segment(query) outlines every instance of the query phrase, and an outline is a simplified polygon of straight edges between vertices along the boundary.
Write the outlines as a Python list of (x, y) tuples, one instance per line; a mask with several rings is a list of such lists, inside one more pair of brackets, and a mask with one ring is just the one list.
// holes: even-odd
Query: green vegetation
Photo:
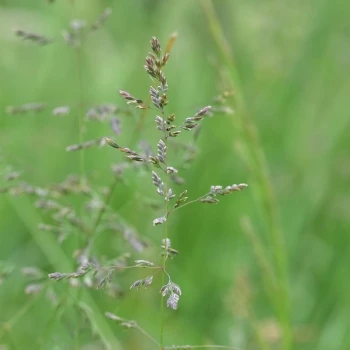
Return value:
[[(179, 173), (186, 183), (170, 186), (177, 195), (187, 189), (189, 200), (199, 198), (214, 185), (249, 184), (244, 191), (220, 198), (219, 205), (193, 203), (171, 215), (166, 233), (177, 256), (167, 262), (167, 271), (181, 287), (182, 293), (177, 310), (163, 309), (163, 336), (165, 346), (219, 344), (243, 350), (264, 349), (341, 350), (350, 348), (350, 304), (348, 295), (349, 237), (349, 119), (350, 101), (348, 22), (349, 5), (344, 1), (321, 0), (285, 2), (270, 0), (126, 1), (58, 0), (52, 1), (0, 0), (0, 153), (0, 349), (158, 349), (161, 318), (160, 298), (161, 278), (146, 280), (147, 274), (143, 269), (124, 269), (139, 259), (161, 262), (160, 251), (174, 253), (165, 243), (160, 248), (164, 225), (153, 227), (152, 220), (163, 215), (149, 169), (111, 169), (111, 165), (125, 162), (124, 155), (111, 147), (97, 147), (104, 136), (134, 150), (140, 140), (147, 140), (154, 149), (161, 136), (154, 123), (156, 110), (128, 108), (118, 90), (126, 91), (148, 103), (149, 78), (142, 67), (152, 36), (156, 36), (164, 48), (174, 31), (178, 33), (165, 69), (168, 84), (166, 113), (174, 113), (179, 124), (202, 108), (222, 100), (221, 111), (203, 121), (196, 142), (199, 154)], [(60, 193), (65, 185), (72, 194), (56, 198), (60, 205), (74, 208), (74, 213), (64, 217), (71, 223), (57, 231), (50, 212), (52, 203), (38, 200), (45, 188)], [(77, 260), (87, 240), (89, 251), (108, 267), (100, 282), (104, 287), (111, 278), (113, 288), (95, 288), (95, 280), (89, 274), (96, 266), (80, 271)], [(73, 19), (95, 25), (79, 46), (67, 31)], [(117, 105), (116, 114), (119, 124), (94, 120), (92, 107)], [(58, 271), (66, 274), (59, 283), (50, 279), (47, 275)], [(191, 146), (192, 132), (183, 131), (179, 139)], [(169, 153), (171, 165), (178, 165), (181, 154)], [(84, 278), (93, 288), (73, 287)], [(119, 227), (112, 234), (110, 225), (114, 218)], [(129, 287), (137, 281), (143, 286), (137, 291)], [(74, 151), (78, 145), (91, 141), (83, 150)], [(162, 190), (161, 180), (154, 176), (154, 184)], [(104, 197), (105, 209), (99, 208), (99, 199)], [(65, 182), (67, 175), (77, 175), (76, 179)], [(131, 226), (138, 234), (137, 239), (128, 230)], [(76, 30), (83, 23), (74, 21)]]

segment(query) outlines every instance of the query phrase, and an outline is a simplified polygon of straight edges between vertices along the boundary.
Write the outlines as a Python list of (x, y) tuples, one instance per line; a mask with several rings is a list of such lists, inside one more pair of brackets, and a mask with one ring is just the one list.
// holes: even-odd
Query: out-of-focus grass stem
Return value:
[[(165, 283), (165, 272), (167, 252), (166, 247), (167, 246), (166, 241), (168, 237), (168, 217), (164, 224), (164, 249), (162, 261), (162, 267), (163, 271), (162, 278), (162, 287)], [(164, 349), (163, 348), (163, 344), (164, 324), (164, 303), (163, 296), (161, 296), (161, 304), (160, 325), (160, 350)], [(165, 193), (168, 194), (169, 186), (169, 177), (167, 172), (165, 172)], [(169, 208), (168, 201), (169, 200), (165, 200), (165, 215), (167, 216)], [(166, 146), (168, 148), (167, 135), (165, 132), (164, 142)], [(167, 169), (168, 165), (168, 157), (166, 157), (165, 163), (165, 169)], [(164, 118), (164, 114), (163, 112), (163, 116)]]
[[(54, 237), (49, 235), (42, 231), (37, 229), (37, 223), (42, 221), (42, 219), (27, 198), (23, 197), (21, 205), (10, 196), (7, 196), (8, 200), (12, 207), (17, 212), (18, 216), (26, 227), (41, 250), (47, 257), (49, 262), (56, 271), (70, 271), (73, 269), (71, 259), (66, 256), (60, 245), (58, 245)], [(108, 350), (117, 350), (122, 348), (118, 340), (114, 335), (107, 320), (105, 318), (96, 304), (93, 298), (87, 290), (83, 290), (79, 297), (79, 302), (89, 305), (89, 312), (86, 313), (89, 320), (94, 326), (94, 328), (99, 335)], [(76, 290), (70, 293), (72, 298), (78, 294)]]
[[(112, 198), (115, 190), (120, 179), (116, 176), (112, 181), (108, 189), (108, 193), (105, 198), (103, 203), (97, 214), (96, 219), (92, 227), (89, 243), (88, 242), (87, 252), (89, 252), (92, 248), (93, 243), (96, 237), (96, 232), (101, 221), (104, 213), (109, 205)], [(135, 129), (131, 138), (131, 142), (130, 144), (132, 148), (136, 145), (137, 139), (138, 141), (142, 130), (143, 122), (146, 117), (148, 109), (143, 109), (138, 123)]]
[[(292, 346), (290, 304), (288, 292), (287, 259), (287, 253), (284, 243), (283, 234), (279, 224), (278, 213), (278, 206), (276, 202), (273, 187), (270, 180), (267, 164), (265, 158), (255, 125), (248, 113), (241, 86), (239, 76), (235, 62), (231, 53), (230, 47), (224, 36), (220, 23), (212, 3), (210, 0), (202, 0), (202, 6), (206, 16), (211, 33), (217, 45), (222, 57), (224, 63), (230, 75), (230, 79), (235, 93), (237, 116), (240, 120), (240, 132), (242, 140), (250, 154), (253, 163), (252, 168), (259, 184), (261, 193), (261, 202), (263, 211), (265, 215), (268, 229), (270, 234), (270, 238), (274, 259), (273, 266), (276, 267), (279, 285), (277, 290), (273, 291), (278, 301), (278, 315), (283, 331), (283, 350), (290, 350)], [(268, 260), (268, 253), (265, 247), (262, 252)]]
[[(83, 83), (82, 60), (82, 52), (83, 38), (81, 38), (80, 42), (74, 47), (76, 59), (76, 74), (78, 93), (79, 94), (78, 99), (78, 111), (77, 115), (78, 133), (79, 144), (83, 144), (84, 141), (83, 132), (84, 104), (84, 87)], [(82, 187), (84, 183), (85, 173), (85, 151), (83, 148), (79, 153), (80, 180), (80, 184)], [(71, 0), (71, 4), (73, 8), (73, 13), (76, 17), (76, 6), (75, 1)]]
[[(84, 106), (84, 91), (82, 71), (82, 49), (80, 45), (79, 47), (75, 48), (76, 54), (76, 60), (77, 64), (76, 64), (79, 99), (78, 116), (79, 140), (79, 144), (82, 144), (84, 142), (83, 131)], [(85, 173), (85, 151), (83, 148), (79, 153), (80, 175), (81, 186), (83, 184)]]

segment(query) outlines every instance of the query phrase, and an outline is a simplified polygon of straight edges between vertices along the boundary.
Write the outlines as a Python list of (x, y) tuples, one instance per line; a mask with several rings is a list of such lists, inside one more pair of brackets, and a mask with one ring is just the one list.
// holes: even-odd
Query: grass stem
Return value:
[[(165, 277), (166, 257), (167, 257), (166, 250), (166, 241), (168, 237), (168, 220), (166, 220), (164, 224), (164, 249), (162, 263), (163, 272), (162, 277), (162, 286), (164, 285), (165, 281)], [(163, 296), (161, 296), (161, 308), (160, 335), (160, 350), (164, 349), (163, 348), (164, 325), (164, 305)], [(165, 191), (166, 195), (168, 193), (169, 185), (169, 178), (167, 173), (165, 171)], [(165, 212), (167, 215), (168, 211), (168, 200), (165, 200)], [(165, 139), (164, 141), (167, 148), (168, 146), (167, 137), (165, 134)], [(165, 168), (167, 168), (168, 161), (167, 160), (168, 157), (166, 157), (166, 161)]]
[[(82, 66), (82, 57), (81, 49), (82, 51), (81, 45), (75, 49), (76, 55), (76, 59), (77, 65), (76, 63), (78, 90), (79, 95), (78, 112), (78, 126), (79, 144), (83, 144), (84, 140), (83, 131), (84, 105), (84, 98)], [(81, 149), (78, 153), (79, 153), (80, 175), (80, 183), (82, 187), (84, 183), (85, 173), (85, 150)]]
[[(282, 231), (279, 224), (278, 209), (272, 184), (270, 180), (267, 163), (261, 146), (256, 128), (248, 113), (236, 65), (231, 53), (230, 47), (225, 37), (220, 23), (212, 3), (210, 0), (202, 0), (202, 6), (208, 21), (209, 27), (214, 40), (217, 45), (228, 70), (230, 74), (230, 78), (235, 95), (237, 114), (240, 119), (241, 130), (238, 130), (243, 142), (249, 151), (253, 163), (252, 167), (257, 178), (261, 193), (261, 202), (262, 208), (265, 214), (267, 224), (270, 235), (270, 240), (273, 252), (274, 260), (273, 264), (276, 268), (278, 277), (277, 302), (279, 320), (283, 330), (283, 350), (290, 350), (292, 347), (290, 304), (288, 293), (287, 258), (287, 254)], [(268, 256), (267, 250), (263, 253)]]

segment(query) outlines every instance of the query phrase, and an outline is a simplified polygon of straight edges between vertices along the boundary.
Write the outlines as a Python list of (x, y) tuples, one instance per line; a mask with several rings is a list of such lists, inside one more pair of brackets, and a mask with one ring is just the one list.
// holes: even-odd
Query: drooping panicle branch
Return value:
[(19, 114), (33, 112), (40, 112), (44, 110), (46, 106), (44, 103), (39, 103), (33, 102), (35, 103), (29, 103), (19, 106), (11, 106), (7, 107), (6, 112), (9, 114)]
[(54, 108), (52, 111), (52, 115), (57, 116), (63, 116), (68, 115), (70, 111), (70, 107), (68, 106), (61, 106)]
[(119, 90), (120, 95), (127, 101), (127, 104), (135, 104), (135, 107), (139, 109), (143, 109), (148, 108), (147, 104), (143, 101), (134, 97), (129, 93), (123, 90)]
[(117, 149), (121, 152), (126, 153), (126, 157), (131, 160), (133, 161), (142, 162), (147, 162), (147, 160), (145, 158), (134, 151), (133, 151), (128, 148), (121, 147), (112, 140), (109, 138), (105, 137), (104, 136), (103, 141), (112, 147)]
[(108, 18), (112, 13), (112, 9), (110, 8), (106, 8), (100, 15), (96, 20), (91, 26), (91, 30), (95, 31), (96, 30), (100, 29), (104, 23), (105, 23)]
[(199, 121), (203, 120), (204, 116), (207, 115), (211, 108), (211, 106), (207, 106), (198, 111), (193, 117), (190, 117), (186, 118), (182, 126), (179, 126), (183, 129), (187, 131), (189, 131), (199, 126)]
[(14, 31), (16, 36), (17, 36), (24, 40), (30, 41), (39, 45), (43, 46), (53, 42), (53, 40), (46, 37), (40, 34), (33, 33), (29, 32), (19, 29), (15, 29)]

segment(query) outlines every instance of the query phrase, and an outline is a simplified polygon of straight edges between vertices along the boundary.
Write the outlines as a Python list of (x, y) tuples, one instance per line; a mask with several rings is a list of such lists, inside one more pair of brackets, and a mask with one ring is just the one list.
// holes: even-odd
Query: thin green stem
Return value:
[(1, 339), (6, 331), (10, 332), (13, 328), (13, 327), (17, 322), (17, 321), (21, 319), (26, 312), (28, 312), (35, 302), (37, 302), (43, 294), (47, 289), (47, 285), (46, 287), (42, 289), (38, 295), (34, 298), (30, 299), (27, 303), (23, 305), (21, 309), (20, 309), (13, 315), (11, 319), (5, 322), (1, 325), (2, 329), (0, 332), (0, 337)]
[(222, 345), (185, 345), (182, 345), (178, 346), (168, 346), (163, 348), (163, 350), (172, 350), (179, 349), (177, 350), (186, 349), (196, 349), (200, 348), (213, 349), (226, 349), (237, 350), (241, 350), (239, 349), (234, 347)]
[[(161, 296), (161, 302), (160, 321), (160, 339), (159, 346), (160, 350), (164, 349), (163, 348), (163, 342), (164, 324), (164, 305), (163, 296)], [(162, 286), (164, 285), (165, 281), (165, 275), (163, 272), (162, 277)], [(165, 266), (165, 255), (164, 253), (162, 265)]]
[[(141, 132), (141, 131), (143, 128), (147, 113), (149, 109), (153, 109), (149, 107), (150, 108), (147, 108), (143, 109), (137, 124), (135, 129), (134, 134), (131, 141), (131, 145), (132, 145), (136, 142), (137, 138), (137, 137)], [(149, 105), (151, 101), (151, 97), (149, 96), (148, 95), (147, 104), (148, 105)]]
[[(164, 325), (164, 305), (163, 296), (161, 296), (161, 314), (160, 335), (160, 341), (159, 345), (160, 349), (161, 350), (163, 349), (163, 345)], [(166, 247), (167, 246), (166, 242), (168, 235), (168, 220), (165, 221), (164, 232), (164, 250), (163, 254), (162, 265), (163, 271), (165, 271), (167, 254)], [(169, 178), (167, 173), (165, 171), (165, 195), (167, 196), (169, 188)], [(169, 203), (168, 199), (166, 199), (165, 202), (165, 211), (167, 217)], [(164, 142), (166, 146), (167, 148), (168, 146), (167, 134), (165, 132), (165, 138)], [(167, 170), (168, 162), (168, 155), (166, 155), (165, 163), (165, 167)], [(163, 272), (162, 277), (162, 285), (163, 287), (165, 281), (164, 277), (165, 277)]]
[(265, 253), (263, 244), (255, 231), (248, 216), (242, 218), (241, 222), (241, 226), (243, 230), (252, 244), (253, 249), (256, 256), (260, 265), (260, 267), (263, 272), (263, 276), (265, 281), (267, 292), (272, 299), (273, 297), (273, 293), (276, 289), (276, 280), (274, 272), (269, 260), (267, 258)]
[(95, 221), (91, 230), (90, 236), (86, 250), (87, 255), (89, 254), (92, 249), (93, 245), (93, 244), (97, 237), (96, 232), (96, 231), (107, 208), (112, 197), (117, 184), (118, 184), (119, 178), (115, 177), (112, 182), (109, 188), (108, 193), (106, 196), (104, 201), (98, 213)]
[[(109, 204), (113, 196), (116, 187), (119, 181), (118, 177), (115, 177), (111, 183), (108, 190), (108, 193), (98, 213), (95, 221), (92, 228), (91, 233), (91, 237), (88, 243), (87, 250), (87, 255), (91, 250), (94, 242), (96, 238), (96, 231)], [(130, 144), (132, 148), (133, 148), (137, 141), (138, 137), (141, 132), (143, 123), (140, 124), (140, 121), (145, 119), (147, 112), (148, 109), (144, 109), (140, 117), (139, 123), (138, 124), (135, 129), (131, 138), (131, 142)]]
[[(84, 143), (83, 130), (84, 106), (84, 99), (83, 82), (82, 71), (81, 46), (79, 46), (74, 50), (76, 51), (77, 71), (77, 77), (79, 97), (78, 118), (78, 124), (79, 144)], [(80, 175), (80, 183), (82, 187), (85, 175), (85, 150), (81, 149), (79, 152)]]
[(65, 304), (66, 296), (65, 296), (59, 300), (54, 309), (53, 313), (48, 320), (46, 325), (40, 337), (40, 342), (41, 346), (45, 346), (45, 345), (49, 338), (52, 334), (52, 330), (54, 326), (55, 322), (60, 322), (60, 320), (65, 310)]
[(160, 345), (156, 339), (151, 336), (151, 335), (138, 325), (137, 324), (136, 329), (137, 329), (149, 339), (155, 343), (159, 346), (160, 346)]
[[(83, 131), (84, 106), (83, 74), (82, 73), (82, 51), (81, 53), (82, 48), (83, 38), (81, 38), (81, 42), (75, 47), (76, 63), (76, 73), (78, 93), (79, 94), (78, 99), (78, 112), (77, 116), (78, 126), (79, 144), (82, 144), (84, 142)], [(80, 179), (80, 185), (83, 186), (84, 182), (85, 172), (85, 168), (84, 164), (85, 160), (85, 152), (83, 148), (79, 152), (79, 157)], [(77, 18), (77, 11), (75, 1), (71, 0), (71, 4), (73, 9), (73, 17)]]
[(204, 195), (199, 197), (196, 199), (185, 203), (179, 206), (180, 207), (173, 208), (169, 211), (167, 212), (167, 216), (171, 213), (190, 204), (197, 202), (206, 197), (210, 194), (208, 193)]
[(109, 188), (109, 190), (107, 196), (106, 196), (103, 204), (98, 214), (92, 230), (92, 234), (93, 236), (100, 223), (103, 215), (106, 209), (106, 206), (108, 206), (111, 199), (113, 195), (114, 191), (119, 179), (116, 177), (115, 177), (112, 182)]
[(107, 269), (119, 269), (121, 270), (133, 268), (153, 269), (163, 270), (164, 269), (160, 266), (145, 266), (134, 265), (130, 266), (126, 266), (122, 267), (116, 266), (109, 266), (99, 267), (98, 270)]
[[(78, 111), (77, 116), (78, 122), (78, 126), (79, 144), (82, 145), (84, 141), (83, 130), (84, 106), (84, 96), (83, 85), (82, 62), (82, 55), (81, 48), (82, 42), (75, 48), (76, 60), (77, 81), (78, 89)], [(80, 180), (80, 186), (83, 190), (86, 182), (85, 171), (85, 149), (81, 149), (78, 153), (79, 153)], [(79, 290), (77, 295), (81, 295), (81, 290)], [(74, 340), (78, 341), (78, 337), (76, 335)], [(73, 6), (74, 8), (74, 3)]]

